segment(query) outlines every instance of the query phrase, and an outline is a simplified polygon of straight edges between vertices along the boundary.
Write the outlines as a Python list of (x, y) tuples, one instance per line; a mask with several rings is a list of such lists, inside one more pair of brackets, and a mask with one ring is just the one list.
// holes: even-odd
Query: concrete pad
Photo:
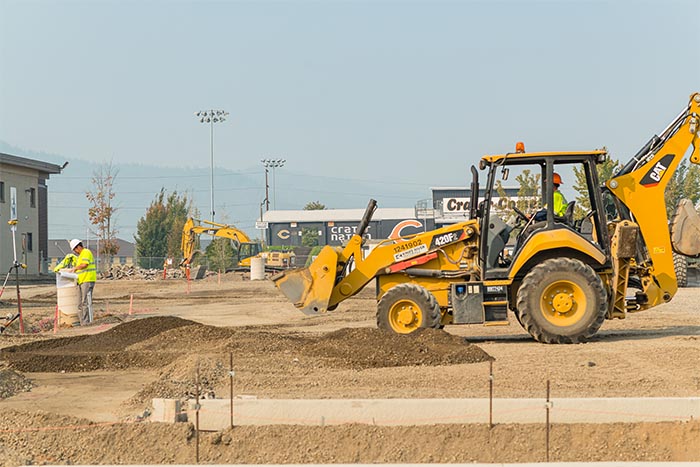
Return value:
[(171, 399), (154, 398), (152, 402), (153, 409), (149, 419), (150, 421), (155, 422), (174, 423), (179, 421), (179, 416), (181, 412), (181, 404), (179, 400)]
[[(387, 426), (484, 423), (489, 423), (489, 399), (354, 399), (332, 400), (234, 399), (234, 425), (335, 425), (355, 423)], [(550, 423), (599, 423), (685, 421), (700, 418), (700, 398), (569, 398), (550, 401)], [(547, 402), (543, 399), (493, 399), (493, 423), (545, 423)], [(217, 431), (230, 426), (230, 408), (228, 399), (200, 399), (200, 430)], [(188, 420), (195, 421), (194, 400), (189, 400), (187, 412)]]

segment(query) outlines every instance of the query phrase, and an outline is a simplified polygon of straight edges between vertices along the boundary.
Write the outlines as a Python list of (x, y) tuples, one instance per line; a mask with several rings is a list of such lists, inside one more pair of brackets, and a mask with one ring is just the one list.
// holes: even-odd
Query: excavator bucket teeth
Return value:
[(692, 257), (696, 257), (700, 256), (700, 218), (691, 200), (687, 199), (682, 199), (679, 203), (671, 224), (671, 239), (674, 251), (683, 255)]
[(308, 315), (314, 315), (326, 312), (328, 308), (330, 298), (335, 282), (338, 254), (332, 247), (326, 246), (321, 251), (317, 257), (309, 267), (285, 271), (272, 277), (273, 282), (292, 303), (304, 313)]

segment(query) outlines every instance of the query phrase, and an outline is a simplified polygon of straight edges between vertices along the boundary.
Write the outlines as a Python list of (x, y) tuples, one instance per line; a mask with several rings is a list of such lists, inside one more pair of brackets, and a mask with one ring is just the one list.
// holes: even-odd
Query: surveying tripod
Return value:
[(0, 326), (0, 333), (3, 333), (15, 320), (19, 320), (20, 333), (24, 334), (24, 324), (22, 316), (21, 298), (19, 280), (19, 268), (26, 268), (26, 265), (19, 263), (17, 259), (16, 238), (17, 220), (15, 219), (8, 221), (11, 226), (12, 237), (13, 241), (13, 251), (14, 257), (13, 264), (8, 271), (1, 290), (0, 291), (0, 297), (2, 296), (9, 278), (13, 270), (15, 271), (17, 302), (17, 313), (11, 313), (4, 318), (4, 322)]

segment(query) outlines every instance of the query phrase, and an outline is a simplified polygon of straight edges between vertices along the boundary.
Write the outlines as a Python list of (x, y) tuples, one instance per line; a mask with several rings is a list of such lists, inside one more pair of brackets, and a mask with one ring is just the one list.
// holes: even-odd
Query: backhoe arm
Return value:
[(700, 164), (700, 93), (691, 94), (689, 105), (660, 135), (653, 138), (612, 178), (606, 184), (612, 193), (629, 209), (630, 216), (622, 212), (622, 220), (633, 220), (638, 226), (644, 248), (637, 253), (638, 266), (647, 272), (641, 276), (643, 288), (649, 300), (640, 307), (644, 309), (669, 301), (677, 290), (664, 194), (670, 180), (689, 147), (693, 148), (690, 157), (691, 163)]
[[(422, 275), (435, 277), (435, 274), (451, 274), (447, 270), (451, 268), (458, 274), (464, 275), (477, 272), (472, 270), (460, 269), (460, 261), (464, 256), (476, 256), (478, 227), (476, 220), (470, 220), (432, 231), (404, 238), (385, 240), (367, 254), (363, 254), (363, 237), (358, 234), (353, 235), (344, 248), (325, 246), (311, 265), (307, 268), (283, 272), (271, 278), (294, 305), (306, 314), (316, 314), (335, 309), (340, 302), (357, 294), (371, 281), (381, 274), (401, 274)], [(450, 263), (450, 268), (420, 269), (429, 263), (447, 259)], [(360, 227), (365, 227), (369, 221), (366, 214)], [(372, 202), (367, 210), (373, 209)]]

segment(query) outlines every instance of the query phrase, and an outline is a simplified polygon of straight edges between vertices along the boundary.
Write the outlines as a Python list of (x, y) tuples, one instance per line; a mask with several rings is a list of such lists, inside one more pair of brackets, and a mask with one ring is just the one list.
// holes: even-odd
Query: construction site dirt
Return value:
[[(700, 287), (681, 288), (671, 303), (621, 320), (607, 321), (591, 342), (577, 345), (546, 345), (535, 342), (514, 319), (509, 326), (448, 326), (443, 330), (427, 330), (405, 337), (376, 330), (375, 317), (376, 302), (370, 287), (326, 316), (305, 316), (288, 303), (270, 281), (251, 281), (242, 273), (231, 273), (189, 283), (179, 279), (98, 281), (95, 291), (95, 321), (91, 326), (53, 329), (56, 289), (48, 285), (22, 286), (25, 335), (20, 335), (16, 322), (0, 336), (0, 464), (10, 466), (33, 463), (191, 463), (195, 461), (195, 437), (191, 424), (146, 423), (148, 410), (154, 397), (183, 399), (194, 396), (197, 389), (195, 373), (199, 369), (200, 395), (228, 398), (230, 361), (233, 357), (235, 396), (286, 399), (484, 398), (489, 396), (489, 372), (492, 365), (494, 398), (544, 398), (549, 380), (552, 398), (591, 397), (700, 397)], [(222, 432), (201, 434), (200, 462), (212, 463), (543, 462), (545, 458), (545, 425), (472, 424), (464, 425), (430, 425), (394, 427), (353, 424), (334, 426), (237, 426)], [(552, 425), (550, 434), (550, 461), (700, 461), (700, 421), (617, 423)], [(4, 295), (1, 310), (4, 315), (16, 309), (12, 296)]]

